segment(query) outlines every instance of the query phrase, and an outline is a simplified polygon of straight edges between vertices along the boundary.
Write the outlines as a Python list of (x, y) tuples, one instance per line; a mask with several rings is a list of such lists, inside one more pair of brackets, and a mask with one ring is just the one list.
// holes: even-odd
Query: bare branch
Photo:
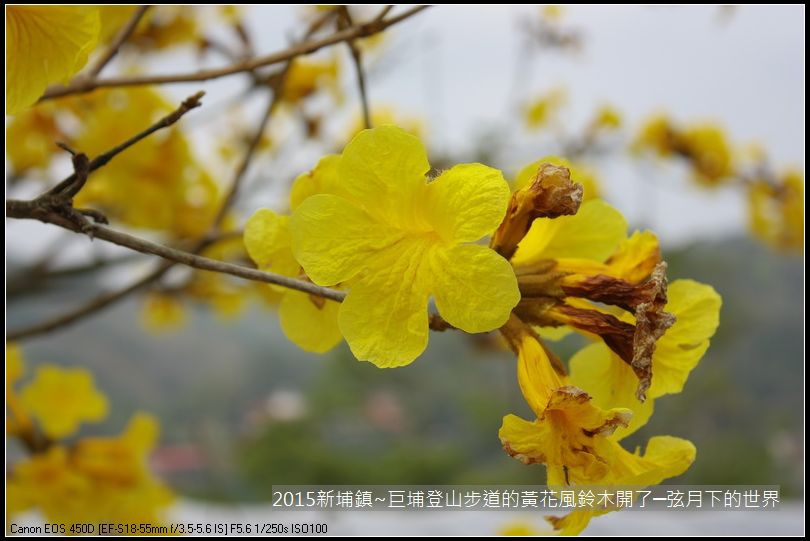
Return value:
[(6, 337), (8, 341), (24, 339), (40, 335), (65, 327), (86, 317), (100, 311), (160, 278), (173, 264), (166, 262), (152, 272), (123, 288), (100, 296), (75, 310), (55, 317), (38, 324), (19, 329), (7, 331)]
[(420, 5), (385, 20), (373, 21), (356, 25), (323, 38), (310, 40), (290, 47), (284, 50), (264, 56), (244, 61), (222, 68), (202, 70), (190, 73), (146, 76), (129, 76), (105, 79), (77, 79), (66, 86), (50, 87), (40, 99), (45, 100), (69, 95), (89, 92), (98, 88), (161, 84), (198, 82), (255, 70), (259, 68), (291, 60), (299, 56), (308, 55), (328, 46), (352, 39), (367, 37), (381, 32), (390, 27), (415, 15), (428, 7), (427, 5)]
[[(362, 61), (362, 53), (353, 39), (346, 41), (348, 47), (355, 67), (357, 81), (361, 103), (362, 112), (364, 123), (364, 127), (368, 129), (372, 127), (368, 97), (367, 92), (366, 79)], [(347, 6), (344, 5), (340, 7), (341, 15), (347, 26), (350, 27), (354, 25), (351, 15)]]
[(120, 48), (132, 34), (150, 6), (148, 5), (142, 5), (137, 8), (130, 19), (119, 32), (112, 41), (103, 55), (98, 60), (94, 67), (87, 72), (86, 76), (94, 79), (117, 54)]
[[(203, 270), (227, 274), (251, 280), (278, 285), (340, 302), (345, 296), (345, 292), (315, 285), (310, 282), (212, 259), (159, 244), (96, 224), (87, 224), (89, 230), (86, 234), (139, 252), (158, 256), (170, 261)], [(52, 224), (79, 233), (86, 233), (73, 222), (56, 213), (36, 206), (35, 202), (8, 200), (6, 204), (7, 217), (22, 219), (33, 219)]]

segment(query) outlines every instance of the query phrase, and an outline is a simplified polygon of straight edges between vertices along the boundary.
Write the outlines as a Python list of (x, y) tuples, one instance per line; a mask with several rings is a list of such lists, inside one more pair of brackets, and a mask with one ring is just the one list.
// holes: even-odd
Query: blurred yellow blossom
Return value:
[(748, 186), (749, 218), (750, 228), (754, 235), (770, 245), (786, 250), (801, 251), (804, 246), (804, 181), (802, 172), (798, 170), (788, 170), (778, 177), (775, 184), (764, 180), (755, 180)]
[(394, 126), (384, 126), (361, 132), (346, 146), (338, 164), (338, 180), (343, 195), (319, 194), (306, 198), (294, 212), (290, 226), (293, 252), (313, 283), (332, 286), (352, 280), (348, 295), (339, 308), (340, 329), (356, 357), (384, 368), (409, 364), (426, 348), (428, 337), (427, 303), (432, 294), (442, 317), (455, 327), (473, 333), (489, 331), (502, 325), (519, 299), (515, 277), (508, 262), (489, 248), (471, 243), (493, 232), (505, 215), (510, 191), (500, 172), (480, 164), (460, 164), (440, 174), (432, 183), (425, 176), (430, 169), (424, 147), (417, 138)]
[(14, 115), (35, 103), (49, 85), (68, 82), (86, 63), (89, 55), (97, 45), (100, 31), (99, 13), (97, 7), (83, 6), (44, 6), (16, 5), (6, 8), (6, 114)]
[(305, 58), (298, 58), (292, 61), (291, 65), (284, 77), (282, 95), (285, 102), (294, 104), (312, 95), (317, 91), (323, 89), (329, 90), (338, 103), (343, 99), (340, 87), (340, 70), (339, 59), (337, 55), (333, 55), (330, 59), (324, 60)]
[(695, 180), (702, 184), (712, 186), (729, 180), (736, 172), (733, 153), (725, 133), (720, 126), (709, 123), (696, 123), (682, 127), (677, 125), (665, 115), (656, 115), (648, 120), (642, 127), (633, 145), (635, 152), (650, 150), (662, 157), (674, 156), (686, 160), (692, 170)]
[(148, 330), (155, 331), (168, 331), (177, 329), (185, 325), (187, 317), (185, 308), (178, 295), (158, 292), (150, 292), (145, 298), (143, 310), (143, 321), (144, 325)]
[(622, 124), (622, 120), (621, 113), (615, 107), (608, 105), (603, 105), (597, 110), (592, 123), (595, 128), (609, 130), (614, 130), (620, 128)]
[(54, 445), (42, 453), (37, 453), (13, 465), (8, 476), (7, 487), (13, 506), (8, 509), (11, 514), (33, 508), (39, 510), (48, 520), (71, 524), (77, 522), (101, 522), (158, 524), (165, 520), (164, 514), (173, 497), (169, 489), (151, 474), (147, 465), (148, 455), (157, 441), (157, 421), (146, 414), (136, 414), (123, 434), (118, 438), (98, 437), (81, 439), (72, 447)]
[(565, 104), (567, 99), (565, 90), (560, 88), (555, 88), (546, 93), (539, 96), (528, 103), (525, 108), (524, 117), (527, 127), (532, 130), (538, 130), (552, 122), (556, 115)]
[(23, 111), (13, 117), (6, 127), (6, 154), (15, 174), (20, 174), (32, 169), (45, 169), (50, 163), (53, 156), (59, 152), (64, 152), (54, 143), (64, 137), (58, 125), (55, 106), (51, 103), (44, 104)]
[(22, 405), (39, 423), (44, 433), (49, 437), (56, 439), (63, 438), (76, 432), (82, 422), (100, 421), (107, 415), (108, 407), (106, 397), (97, 390), (91, 372), (81, 368), (64, 368), (54, 365), (42, 365), (37, 368), (34, 379), (23, 388), (20, 396)]
[[(177, 126), (155, 134), (120, 154), (104, 167), (95, 172), (85, 187), (76, 198), (76, 205), (94, 207), (114, 218), (134, 227), (161, 230), (180, 238), (199, 236), (207, 230), (218, 208), (218, 186), (196, 158), (190, 143)], [(143, 129), (175, 108), (157, 91), (144, 87), (98, 91), (88, 97), (76, 98), (73, 108), (85, 117), (73, 142), (74, 146), (92, 157), (131, 137), (134, 130)]]

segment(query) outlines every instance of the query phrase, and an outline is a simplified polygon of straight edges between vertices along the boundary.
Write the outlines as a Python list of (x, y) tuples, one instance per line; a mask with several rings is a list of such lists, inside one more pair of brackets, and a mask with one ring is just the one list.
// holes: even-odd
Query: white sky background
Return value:
[[(390, 29), (386, 55), (370, 69), (369, 92), (371, 104), (392, 105), (402, 112), (426, 118), (429, 146), (464, 158), (474, 146), (477, 135), (494, 125), (508, 128), (515, 148), (507, 148), (508, 163), (492, 164), (503, 168), (508, 175), (546, 154), (521, 127), (516, 98), (526, 100), (560, 85), (570, 94), (561, 121), (580, 127), (599, 104), (611, 103), (623, 113), (629, 133), (652, 112), (666, 111), (679, 121), (712, 120), (725, 126), (732, 141), (741, 144), (756, 141), (763, 145), (776, 166), (804, 166), (804, 6), (741, 6), (724, 18), (719, 7), (570, 6), (564, 9), (563, 26), (581, 30), (583, 49), (576, 56), (552, 50), (533, 55), (530, 67), (517, 77), (517, 57), (524, 42), (517, 29), (522, 21), (539, 17), (538, 6), (436, 6)], [(747, 226), (746, 195), (732, 188), (710, 191), (692, 185), (685, 170), (676, 166), (657, 166), (611, 156), (597, 164), (606, 198), (621, 209), (632, 225), (653, 228), (667, 245), (743, 232)], [(301, 7), (251, 7), (247, 18), (258, 52), (269, 52), (285, 46), (300, 28)], [(358, 102), (352, 66), (345, 55), (345, 47), (338, 47), (344, 59), (345, 108), (355, 110)], [(212, 84), (211, 101), (230, 87), (235, 92), (245, 82), (231, 78)], [(301, 169), (308, 169), (319, 156), (298, 148)], [(365, 13), (374, 14), (378, 8), (369, 7)], [(174, 88), (185, 94), (189, 87)], [(345, 131), (345, 121), (335, 131)], [(520, 80), (517, 96), (514, 81)]]
[[(740, 7), (727, 22), (720, 22), (717, 7), (637, 7), (573, 6), (565, 9), (564, 25), (582, 29), (584, 37), (583, 52), (575, 57), (550, 51), (535, 57), (531, 68), (522, 78), (529, 95), (562, 83), (569, 92), (568, 113), (574, 123), (582, 123), (597, 104), (607, 101), (619, 108), (634, 129), (649, 112), (664, 109), (681, 120), (706, 119), (721, 121), (735, 142), (761, 141), (776, 164), (804, 166), (804, 7)], [(403, 35), (396, 40), (408, 48), (407, 61), (371, 87), (371, 99), (400, 104), (407, 110), (426, 111), (431, 119), (432, 139), (442, 147), (463, 148), (469, 135), (480, 127), (501, 120), (515, 80), (515, 60), (521, 41), (515, 33), (519, 19), (537, 17), (538, 8), (530, 6), (500, 7), (434, 7), (399, 29), (421, 45), (408, 46)], [(651, 167), (657, 189), (644, 190), (637, 166), (610, 160), (613, 165), (601, 170), (606, 196), (633, 221), (654, 228), (667, 244), (742, 231), (746, 226), (745, 197), (731, 189), (711, 193), (691, 186), (682, 170)], [(640, 201), (655, 193), (654, 212), (640, 212)], [(514, 164), (515, 168), (541, 156), (528, 154)]]
[[(715, 120), (724, 125), (734, 143), (761, 142), (776, 165), (804, 167), (804, 6), (739, 7), (724, 21), (717, 7), (566, 6), (562, 25), (582, 31), (583, 49), (577, 56), (549, 50), (533, 56), (530, 67), (516, 77), (517, 56), (523, 41), (518, 29), (521, 20), (538, 18), (537, 6), (436, 6), (392, 28), (387, 44), (389, 52), (370, 73), (369, 92), (371, 103), (393, 105), (402, 112), (426, 118), (430, 146), (463, 158), (470, 153), (478, 134), (495, 125), (507, 128), (511, 147), (507, 149), (508, 163), (491, 164), (504, 168), (507, 175), (545, 154), (521, 128), (514, 98), (527, 99), (562, 84), (570, 94), (561, 122), (580, 127), (599, 104), (610, 102), (622, 112), (630, 133), (636, 130), (640, 121), (652, 112), (664, 110), (680, 121)], [(597, 164), (605, 196), (627, 216), (632, 225), (653, 228), (668, 247), (707, 237), (716, 238), (746, 230), (746, 196), (733, 188), (710, 192), (693, 186), (684, 170), (676, 166), (641, 166), (635, 160), (610, 158)], [(301, 7), (249, 7), (247, 20), (259, 55), (285, 47), (301, 28)], [(207, 90), (204, 108), (190, 115), (186, 123), (226, 102), (244, 88), (245, 78), (237, 76), (214, 81), (164, 87), (179, 99), (200, 88)], [(291, 164), (256, 165), (251, 172), (252, 183), (261, 182), (263, 176), (282, 175), (285, 182), (313, 165), (320, 151), (293, 145), (292, 170), (279, 174)], [(14, 223), (6, 237), (8, 251), (30, 253), (35, 245), (45, 246), (54, 235), (46, 225)], [(150, 64), (146, 71), (165, 73), (196, 69), (186, 54), (177, 53)], [(355, 109), (357, 99), (353, 70), (343, 47), (338, 46), (345, 59), (346, 109)], [(272, 200), (248, 194), (239, 205), (246, 213)], [(205, 121), (192, 131), (203, 148), (213, 128)], [(250, 121), (262, 105), (255, 100), (245, 102), (244, 115)], [(223, 59), (214, 55), (206, 65), (223, 65)], [(347, 111), (335, 131), (345, 130)], [(519, 80), (519, 95), (515, 96), (515, 80)]]

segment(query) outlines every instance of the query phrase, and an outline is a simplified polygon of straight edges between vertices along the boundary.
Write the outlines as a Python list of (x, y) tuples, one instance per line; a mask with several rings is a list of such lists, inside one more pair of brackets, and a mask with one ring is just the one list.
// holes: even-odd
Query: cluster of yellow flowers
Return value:
[[(281, 325), (289, 338), (307, 350), (321, 352), (333, 348), (343, 337), (357, 358), (385, 368), (408, 365), (426, 349), (431, 318), (442, 317), (443, 324), (472, 334), (499, 330), (518, 357), (518, 379), (522, 393), (536, 415), (534, 421), (507, 415), (499, 434), (507, 452), (526, 463), (546, 463), (550, 485), (650, 485), (684, 472), (696, 457), (691, 442), (665, 435), (650, 439), (644, 454), (624, 449), (619, 442), (648, 421), (656, 399), (679, 391), (707, 348), (718, 323), (721, 299), (710, 286), (682, 279), (668, 286), (656, 236), (648, 231), (629, 233), (622, 214), (591, 194), (583, 203), (583, 189), (559, 159), (532, 164), (518, 177), (513, 194), (501, 172), (480, 164), (460, 164), (433, 176), (421, 141), (395, 126), (384, 126), (359, 133), (339, 155), (326, 156), (314, 170), (299, 177), (292, 188), (290, 217), (261, 208), (248, 220), (243, 241), (257, 267), (349, 291), (342, 304), (296, 292), (286, 292), (280, 306)], [(559, 336), (573, 329), (596, 341), (574, 356), (567, 368), (540, 336)], [(568, 533), (584, 529), (591, 514), (575, 513), (553, 523)], [(431, 297), (439, 313), (429, 317), (428, 307)], [(477, 242), (492, 234), (489, 247)]]
[[(681, 126), (665, 115), (656, 115), (645, 122), (635, 140), (633, 150), (637, 153), (651, 152), (659, 157), (684, 159), (691, 169), (695, 180), (702, 185), (713, 186), (736, 184), (747, 192), (749, 204), (749, 226), (754, 236), (779, 249), (799, 251), (803, 249), (804, 229), (804, 183), (802, 171), (791, 169), (778, 173), (771, 170), (763, 152), (742, 152), (735, 149), (719, 125), (707, 123), (699, 123)], [(755, 163), (746, 164), (746, 156)]]
[(92, 376), (87, 370), (46, 364), (38, 367), (33, 379), (18, 389), (18, 383), (26, 371), (20, 350), (15, 345), (6, 345), (6, 373), (7, 435), (18, 439), (31, 454), (11, 465), (7, 475), (7, 513), (12, 515), (31, 510), (39, 511), (47, 521), (71, 524), (78, 522), (159, 523), (164, 520), (164, 514), (173, 497), (171, 491), (149, 471), (147, 460), (157, 441), (159, 427), (155, 418), (143, 413), (135, 414), (122, 434), (114, 437), (74, 437), (82, 423), (99, 421), (107, 416), (108, 399), (96, 389)]

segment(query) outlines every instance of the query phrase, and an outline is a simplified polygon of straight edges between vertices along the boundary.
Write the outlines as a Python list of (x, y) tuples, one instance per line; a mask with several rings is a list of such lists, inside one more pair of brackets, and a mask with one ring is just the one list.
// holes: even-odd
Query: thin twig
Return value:
[(143, 5), (138, 7), (129, 20), (114, 38), (103, 55), (98, 60), (94, 67), (87, 72), (86, 76), (94, 79), (117, 54), (122, 45), (127, 41), (132, 34), (150, 6), (148, 5)]
[(31, 326), (19, 329), (8, 331), (5, 338), (9, 341), (23, 339), (41, 335), (65, 327), (86, 317), (100, 311), (160, 278), (173, 264), (166, 262), (148, 274), (129, 285), (113, 292), (103, 294), (77, 309)]
[[(88, 174), (105, 165), (113, 158), (117, 155), (158, 130), (165, 128), (172, 125), (178, 121), (188, 112), (202, 105), (201, 100), (205, 93), (200, 91), (184, 100), (178, 109), (161, 119), (153, 125), (106, 152), (89, 161), (87, 171)], [(63, 193), (76, 184), (78, 179), (78, 174), (74, 170), (74, 173), (67, 177), (58, 184), (49, 190), (46, 194), (53, 195)]]
[[(371, 129), (372, 123), (367, 92), (366, 79), (362, 61), (362, 53), (353, 39), (349, 39), (346, 43), (350, 51), (355, 68), (357, 83), (361, 102), (361, 106), (365, 129)], [(351, 15), (347, 6), (344, 5), (340, 7), (341, 15), (348, 27), (353, 26), (353, 21)]]
[(32, 206), (20, 205), (21, 201), (9, 200), (6, 204), (7, 217), (19, 219), (34, 219), (61, 227), (77, 233), (82, 233), (139, 252), (158, 256), (170, 261), (198, 269), (232, 275), (250, 280), (278, 285), (336, 301), (342, 301), (345, 296), (345, 292), (316, 285), (310, 282), (212, 259), (188, 252), (162, 245), (96, 224), (87, 224), (90, 231), (86, 233), (72, 221), (54, 212)]
[(377, 22), (385, 18), (388, 14), (395, 6), (393, 5), (386, 5), (380, 12), (372, 21)]
[(389, 19), (364, 23), (337, 32), (329, 36), (304, 42), (275, 53), (234, 64), (223, 68), (200, 70), (192, 73), (143, 76), (129, 76), (105, 79), (79, 79), (65, 86), (52, 87), (46, 91), (40, 100), (45, 100), (70, 95), (89, 92), (98, 88), (177, 83), (185, 83), (205, 81), (234, 74), (253, 71), (258, 68), (284, 62), (300, 56), (311, 54), (325, 47), (348, 40), (366, 37), (379, 33), (390, 27), (415, 15), (428, 7), (427, 5), (419, 5)]

